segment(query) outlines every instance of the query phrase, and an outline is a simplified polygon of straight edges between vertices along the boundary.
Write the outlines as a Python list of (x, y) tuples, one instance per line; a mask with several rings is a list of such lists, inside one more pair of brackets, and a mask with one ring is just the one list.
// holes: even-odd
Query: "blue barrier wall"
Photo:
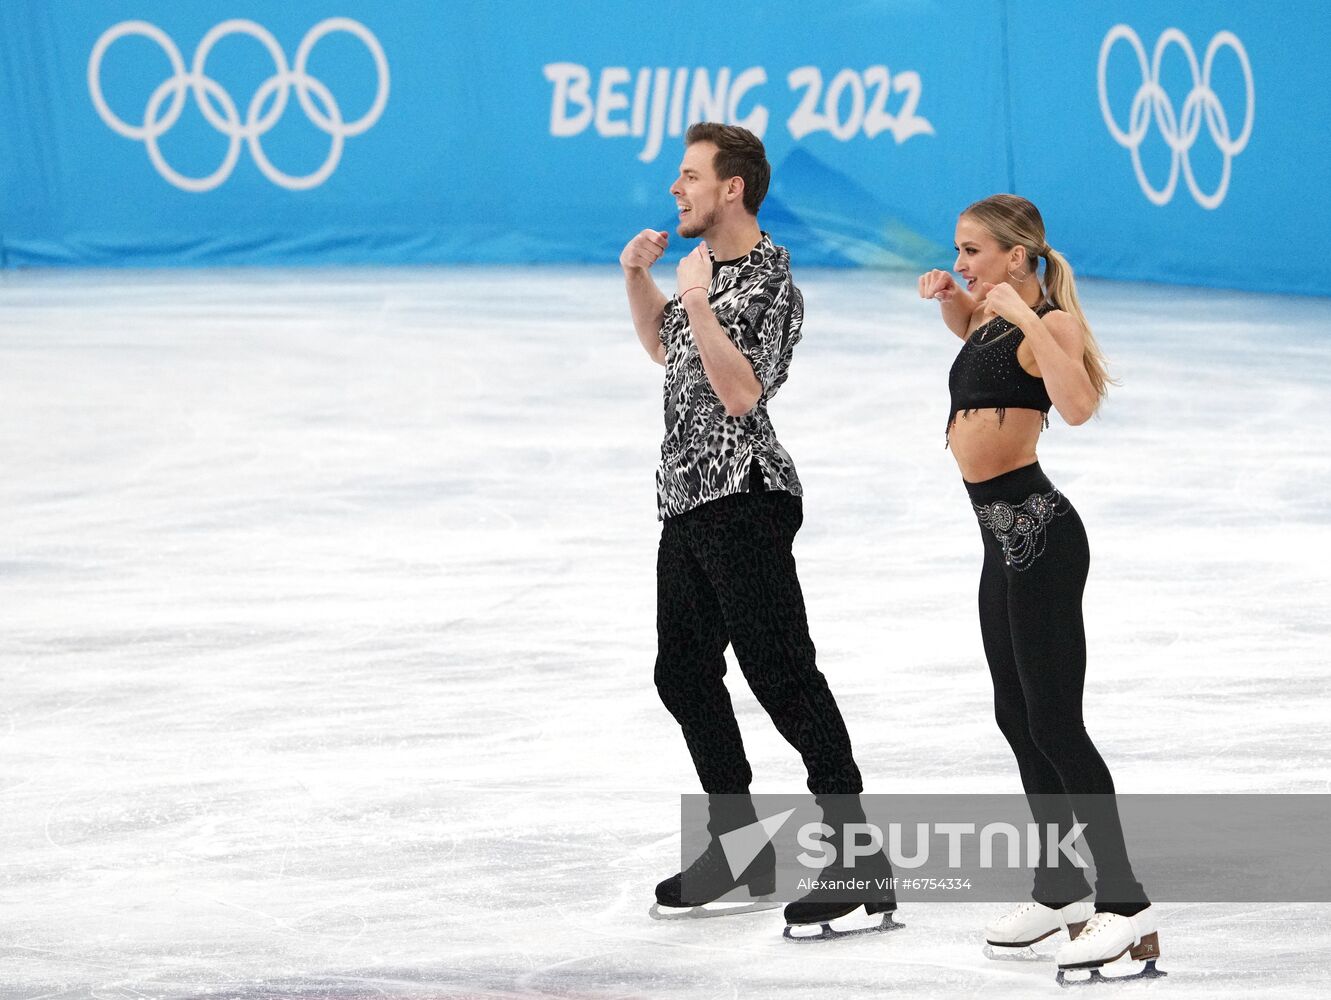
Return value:
[(672, 183), (686, 123), (703, 118), (742, 122), (764, 136), (775, 175), (760, 221), (805, 265), (945, 266), (957, 211), (975, 198), (1006, 189), (1031, 196), (1046, 214), (1050, 240), (1085, 274), (1331, 295), (1328, 271), (1285, 265), (1289, 249), (1330, 228), (1328, 93), (1315, 76), (1331, 33), (1331, 5), (1242, 2), (1206, 5), (1129, 0), (1069, 3), (996, 0), (967, 8), (926, 0), (815, 6), (685, 0), (664, 4), (323, 0), (181, 2), (105, 0), (80, 5), (7, 0), (0, 4), (0, 258), (5, 266), (99, 265), (612, 261), (627, 238), (643, 227), (673, 228)]

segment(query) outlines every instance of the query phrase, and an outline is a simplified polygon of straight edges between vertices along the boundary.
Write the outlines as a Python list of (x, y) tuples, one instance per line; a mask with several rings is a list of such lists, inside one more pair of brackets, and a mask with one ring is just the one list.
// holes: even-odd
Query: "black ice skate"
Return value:
[(648, 910), (651, 918), (661, 920), (705, 918), (763, 911), (773, 909), (780, 905), (772, 899), (775, 889), (775, 851), (769, 843), (737, 879), (733, 874), (719, 841), (713, 838), (702, 855), (684, 871), (661, 882), (656, 888), (657, 902)]
[[(784, 938), (797, 942), (822, 941), (851, 936), (880, 933), (898, 929), (905, 925), (894, 919), (896, 903), (891, 864), (885, 854), (880, 852), (858, 858), (853, 867), (845, 867), (839, 860), (816, 875), (817, 883), (807, 896), (786, 905)], [(834, 831), (833, 843), (840, 849), (845, 849), (847, 826), (868, 827), (858, 794), (817, 795), (825, 823)]]
[(881, 900), (862, 903), (822, 901), (806, 898), (787, 905), (785, 912), (787, 924), (784, 933), (784, 938), (797, 942), (823, 941), (852, 936), (881, 933), (902, 928), (904, 924), (894, 920), (895, 902)]
[[(885, 856), (879, 855), (861, 859), (854, 869), (849, 869), (837, 864), (830, 866), (817, 876), (818, 884), (807, 896), (786, 905), (784, 938), (797, 942), (822, 941), (844, 937), (887, 932), (905, 926), (894, 918), (896, 907), (895, 893), (891, 886), (891, 868)], [(858, 890), (865, 894), (856, 898), (855, 891), (866, 883), (868, 887)]]

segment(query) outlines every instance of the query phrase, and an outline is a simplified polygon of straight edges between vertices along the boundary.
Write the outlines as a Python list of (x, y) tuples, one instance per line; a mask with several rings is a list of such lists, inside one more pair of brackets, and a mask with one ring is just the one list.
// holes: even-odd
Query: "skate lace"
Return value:
[(692, 862), (682, 874), (690, 876), (711, 876), (722, 874), (729, 877), (729, 869), (722, 851), (717, 844), (714, 842), (709, 844), (702, 854)]
[(1002, 923), (1015, 922), (1019, 922), (1040, 908), (1040, 904), (1033, 902), (1027, 902), (1017, 906), (1014, 910), (1010, 911), (1003, 919)]
[(1082, 940), (1090, 937), (1101, 931), (1111, 922), (1112, 914), (1101, 912), (1096, 912), (1085, 925), (1080, 933), (1077, 937), (1077, 940)]

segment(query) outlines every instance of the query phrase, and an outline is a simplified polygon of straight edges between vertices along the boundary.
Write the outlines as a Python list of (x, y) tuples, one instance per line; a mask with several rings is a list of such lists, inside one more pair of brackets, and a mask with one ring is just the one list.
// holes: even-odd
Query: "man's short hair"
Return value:
[(686, 134), (686, 145), (702, 142), (710, 142), (718, 147), (713, 164), (716, 173), (722, 181), (738, 175), (744, 181), (743, 204), (748, 213), (756, 216), (768, 189), (771, 171), (762, 142), (755, 134), (740, 126), (700, 121), (690, 126)]

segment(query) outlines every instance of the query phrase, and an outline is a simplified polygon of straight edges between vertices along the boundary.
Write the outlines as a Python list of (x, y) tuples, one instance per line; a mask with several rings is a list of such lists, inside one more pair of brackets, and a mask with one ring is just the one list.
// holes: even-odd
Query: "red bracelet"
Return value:
[(708, 286), (691, 286), (680, 293), (679, 298), (681, 302), (686, 294), (690, 291), (697, 289), (708, 291)]

